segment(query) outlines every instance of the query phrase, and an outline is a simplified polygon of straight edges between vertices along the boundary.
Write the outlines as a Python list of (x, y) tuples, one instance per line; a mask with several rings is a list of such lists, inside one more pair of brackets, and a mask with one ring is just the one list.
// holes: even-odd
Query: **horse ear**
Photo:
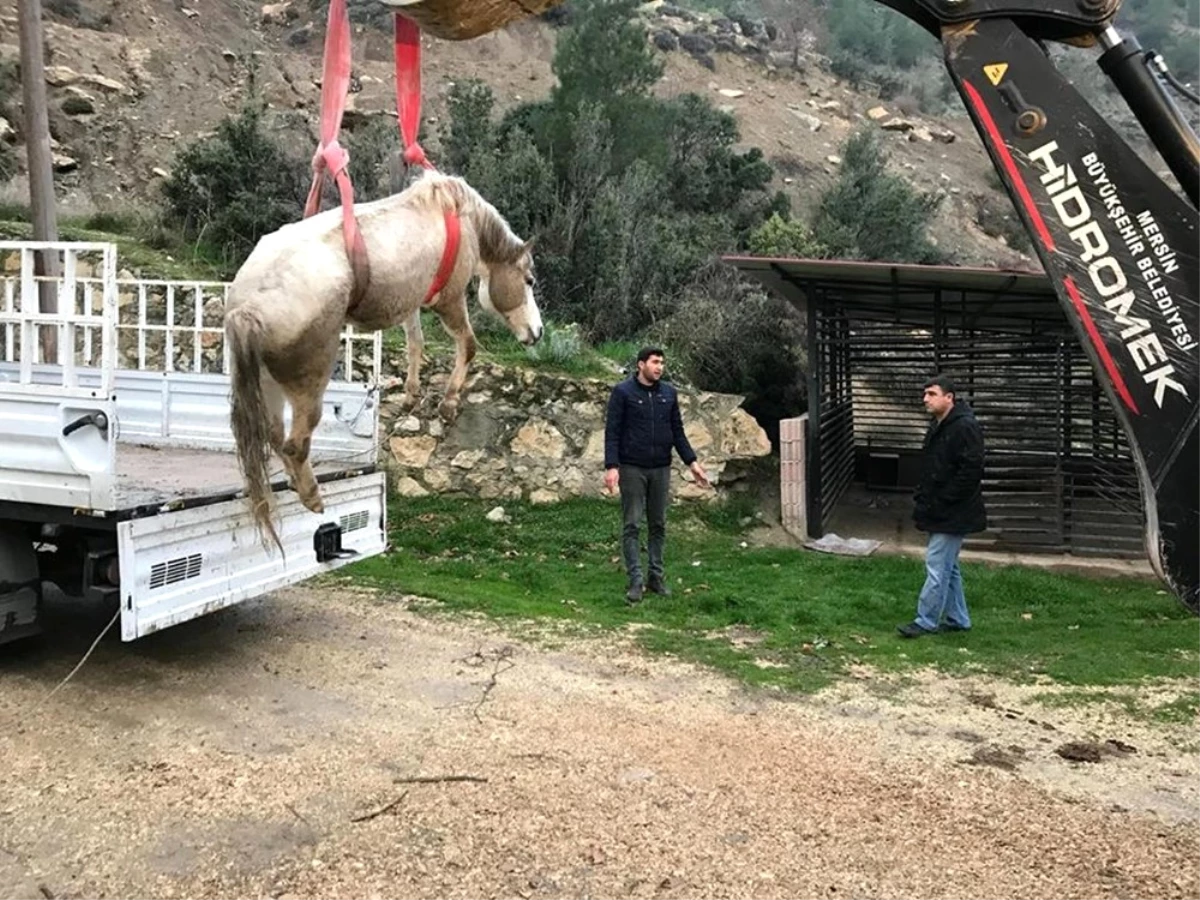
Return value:
[(538, 238), (534, 235), (524, 242), (522, 249), (523, 249), (523, 253), (532, 254), (533, 250)]

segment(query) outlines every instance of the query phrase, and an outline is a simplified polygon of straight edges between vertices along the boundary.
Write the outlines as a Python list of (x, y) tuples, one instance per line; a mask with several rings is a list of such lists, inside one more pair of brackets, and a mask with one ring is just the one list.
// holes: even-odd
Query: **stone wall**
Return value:
[[(401, 387), (384, 394), (382, 412), (383, 459), (391, 470), (395, 488), (401, 496), (420, 496), (432, 493), (454, 493), (483, 498), (523, 499), (544, 504), (573, 496), (598, 495), (602, 489), (605, 409), (612, 384), (623, 376), (615, 373), (611, 381), (567, 378), (531, 370), (488, 365), (476, 367), (467, 381), (457, 422), (447, 427), (435, 411), (446, 378), (444, 364), (427, 363), (423, 376), (424, 392), (421, 408), (411, 415), (400, 412)], [(770, 441), (752, 417), (740, 408), (742, 397), (680, 389), (680, 403), (687, 434), (716, 489), (704, 490), (692, 482), (690, 472), (675, 458), (676, 482), (672, 491), (677, 498), (712, 500), (747, 477), (754, 459), (770, 454)]]

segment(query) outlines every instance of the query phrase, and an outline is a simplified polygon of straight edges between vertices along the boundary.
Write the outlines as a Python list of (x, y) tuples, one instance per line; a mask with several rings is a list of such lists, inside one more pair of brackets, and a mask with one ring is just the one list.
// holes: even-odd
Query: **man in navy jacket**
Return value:
[[(619, 485), (623, 519), (622, 551), (628, 579), (626, 598), (631, 603), (640, 602), (646, 589), (667, 596), (670, 592), (664, 576), (663, 551), (665, 540), (665, 522), (671, 476), (671, 450), (675, 450), (701, 486), (708, 486), (708, 479), (685, 435), (676, 390), (671, 384), (663, 382), (664, 354), (660, 348), (647, 347), (638, 352), (636, 373), (613, 388), (607, 409), (605, 441), (605, 488), (611, 494)], [(639, 529), (644, 514), (648, 522), (648, 581), (643, 581), (639, 555)]]

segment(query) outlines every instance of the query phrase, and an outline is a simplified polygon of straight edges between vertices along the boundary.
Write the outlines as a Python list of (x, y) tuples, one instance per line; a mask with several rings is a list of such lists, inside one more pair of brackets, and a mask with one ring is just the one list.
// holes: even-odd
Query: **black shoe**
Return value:
[(665, 580), (659, 577), (652, 577), (649, 580), (647, 588), (650, 592), (662, 596), (671, 596), (671, 589)]
[(897, 631), (902, 637), (909, 638), (916, 638), (935, 633), (922, 627), (915, 622), (911, 622), (897, 627)]
[(626, 601), (631, 605), (636, 605), (642, 601), (644, 592), (643, 585), (639, 582), (632, 582), (628, 587), (626, 594)]
[(945, 621), (939, 625), (938, 632), (968, 632), (971, 630), (970, 626), (963, 626), (957, 623)]

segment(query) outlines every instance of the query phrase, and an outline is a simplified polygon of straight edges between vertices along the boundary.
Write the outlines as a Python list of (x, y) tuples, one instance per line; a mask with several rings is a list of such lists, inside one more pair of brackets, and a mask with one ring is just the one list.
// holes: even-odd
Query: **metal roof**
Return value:
[(723, 260), (804, 310), (810, 296), (853, 317), (908, 322), (914, 325), (931, 325), (937, 310), (958, 320), (960, 327), (1020, 333), (1046, 329), (1065, 330), (1069, 327), (1051, 283), (1043, 272), (880, 262), (728, 256)]

